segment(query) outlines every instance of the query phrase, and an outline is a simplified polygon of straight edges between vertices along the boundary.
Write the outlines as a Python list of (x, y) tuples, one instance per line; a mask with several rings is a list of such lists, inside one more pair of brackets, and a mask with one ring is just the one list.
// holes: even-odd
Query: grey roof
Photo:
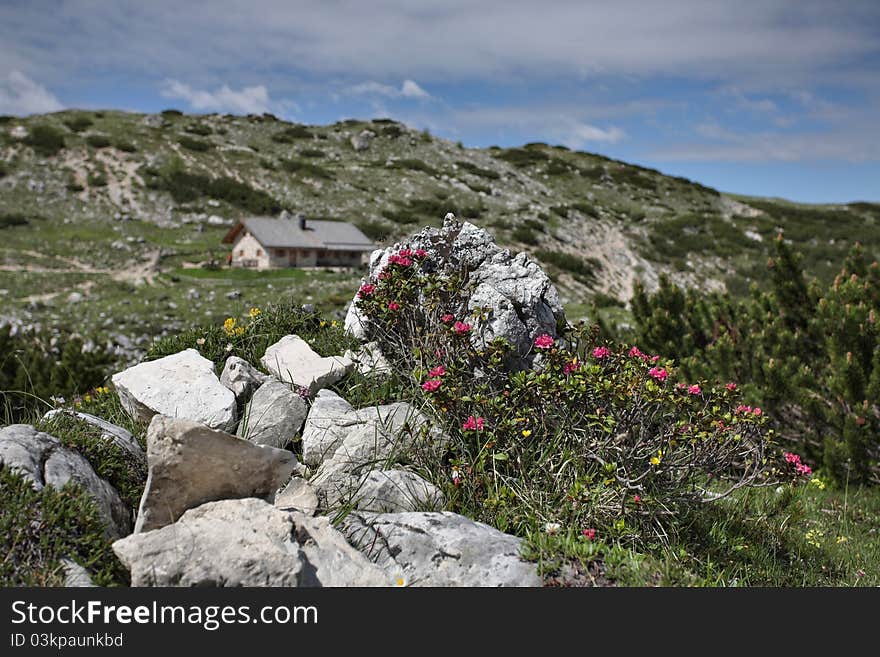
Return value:
[(241, 220), (244, 225), (264, 247), (297, 248), (310, 248), (355, 251), (366, 251), (376, 248), (374, 243), (370, 240), (355, 226), (349, 223), (323, 220), (306, 220), (306, 230), (300, 229), (298, 218), (249, 217)]

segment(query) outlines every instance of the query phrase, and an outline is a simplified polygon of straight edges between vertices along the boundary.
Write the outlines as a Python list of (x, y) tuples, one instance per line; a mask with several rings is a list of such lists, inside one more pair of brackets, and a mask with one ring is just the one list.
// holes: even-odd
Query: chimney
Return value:
[(298, 214), (297, 217), (299, 224), (300, 231), (301, 230), (306, 230), (306, 216), (303, 214)]

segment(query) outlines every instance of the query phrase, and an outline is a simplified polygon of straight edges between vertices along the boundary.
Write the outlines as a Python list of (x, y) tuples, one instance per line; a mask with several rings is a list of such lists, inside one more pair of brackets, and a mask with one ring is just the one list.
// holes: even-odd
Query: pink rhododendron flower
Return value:
[(413, 253), (410, 249), (402, 249), (398, 251), (397, 255), (400, 257), (404, 257), (405, 258), (410, 257), (414, 254)]
[(462, 424), (463, 430), (475, 430), (480, 431), (484, 429), (485, 423), (483, 417), (476, 417), (472, 415)]
[(652, 367), (649, 371), (649, 375), (654, 378), (660, 381), (664, 381), (668, 378), (669, 374), (665, 368)]
[(570, 361), (565, 364), (563, 368), (563, 374), (567, 375), (580, 369), (581, 365), (578, 361)]
[(448, 314), (444, 314), (441, 318), (441, 321), (445, 323), (449, 323), (453, 321), (455, 319), (454, 315), (450, 314), (446, 313)]
[(365, 284), (360, 287), (358, 292), (358, 296), (362, 298), (368, 296), (374, 292), (376, 288), (376, 286), (372, 284)]
[(394, 264), (398, 265), (402, 267), (408, 267), (413, 263), (409, 257), (398, 254), (394, 254), (389, 257), (388, 264)]
[(640, 496), (636, 494), (633, 498), (634, 503), (638, 504), (641, 502), (641, 498)]
[(604, 346), (600, 346), (593, 349), (592, 354), (593, 357), (599, 359), (603, 359), (610, 355), (610, 350)]
[(804, 475), (804, 476), (812, 474), (812, 471), (810, 467), (801, 463), (796, 465), (796, 472), (800, 475)]
[(419, 248), (420, 249), (416, 249), (414, 253), (415, 257), (420, 258), (424, 258), (428, 256), (428, 252), (426, 250)]
[(740, 404), (735, 409), (737, 413), (751, 413), (752, 411), (752, 407), (750, 406)]
[(728, 382), (725, 387), (729, 391), (735, 391), (737, 388), (737, 384), (733, 382)]
[(390, 272), (383, 270), (382, 272), (378, 274), (378, 278), (381, 280), (388, 280), (391, 276)]
[(554, 343), (554, 339), (548, 334), (543, 334), (536, 337), (534, 341), (535, 347), (539, 349), (548, 349), (552, 347)]
[(429, 379), (421, 385), (422, 389), (428, 392), (436, 392), (440, 387), (442, 383), (442, 379)]
[(444, 365), (440, 365), (428, 371), (431, 378), (436, 378), (445, 375), (446, 371)]
[(582, 533), (584, 537), (591, 541), (595, 539), (596, 535), (596, 529), (594, 528), (587, 528), (589, 529), (584, 529)]
[(796, 454), (792, 453), (785, 452), (784, 455), (785, 461), (792, 464), (796, 464), (800, 463), (800, 456)]
[(388, 304), (388, 309), (392, 311), (396, 311), (400, 309), (400, 305), (396, 302), (393, 301)]
[(658, 355), (653, 355), (650, 360), (652, 364), (657, 362), (660, 360), (660, 356)]
[(702, 392), (700, 386), (696, 384), (695, 384), (688, 387), (688, 393), (692, 395), (700, 395)]
[(459, 321), (456, 321), (453, 326), (454, 332), (459, 335), (467, 334), (472, 328), (470, 324)]
[(762, 414), (762, 409), (759, 407), (755, 407), (752, 412), (756, 417), (760, 417)]
[(641, 352), (637, 346), (634, 346), (629, 350), (628, 355), (631, 357), (642, 357), (644, 356), (643, 352)]

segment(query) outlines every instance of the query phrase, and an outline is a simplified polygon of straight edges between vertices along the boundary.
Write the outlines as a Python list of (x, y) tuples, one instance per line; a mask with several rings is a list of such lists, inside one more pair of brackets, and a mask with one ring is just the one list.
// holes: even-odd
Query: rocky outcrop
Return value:
[(260, 372), (244, 359), (236, 356), (229, 356), (220, 377), (220, 383), (232, 391), (238, 403), (243, 404), (247, 402), (256, 389), (271, 377)]
[(254, 393), (250, 401), (245, 407), (237, 434), (255, 444), (266, 445), (279, 448), (283, 448), (294, 439), (302, 426), (308, 412), (307, 405), (300, 395), (292, 391), (290, 385), (271, 379), (261, 385)]
[[(370, 258), (369, 281), (375, 282), (380, 272), (387, 266), (390, 257), (402, 248), (423, 249), (429, 254), (423, 265), (424, 270), (442, 275), (462, 275), (467, 282), (463, 297), (456, 311), (457, 316), (464, 317), (478, 307), (491, 310), (486, 330), (472, 332), (471, 339), (478, 348), (494, 338), (505, 338), (515, 347), (517, 356), (509, 364), (513, 368), (529, 366), (534, 338), (545, 333), (555, 337), (558, 323), (564, 321), (563, 307), (555, 287), (539, 265), (524, 252), (514, 256), (506, 249), (499, 247), (487, 231), (467, 222), (461, 223), (449, 214), (442, 228), (425, 228), (406, 240), (386, 249), (374, 251)], [(345, 329), (363, 341), (372, 337), (370, 321), (357, 309), (356, 296), (349, 307), (345, 322)]]
[(212, 428), (227, 431), (235, 429), (236, 401), (233, 392), (221, 384), (214, 372), (212, 362), (202, 356), (194, 349), (187, 350), (152, 361), (144, 362), (113, 375), (112, 380), (124, 408), (136, 420), (148, 422), (157, 414), (200, 422)]
[(297, 511), (308, 516), (312, 516), (316, 513), (319, 504), (317, 494), (313, 486), (305, 479), (301, 477), (293, 477), (288, 483), (283, 490), (276, 495), (274, 504), (277, 508), (287, 511)]
[(113, 544), (114, 552), (130, 570), (133, 586), (268, 586), (287, 587), (310, 586), (387, 586), (389, 577), (361, 553), (349, 545), (344, 536), (332, 527), (326, 518), (310, 518), (301, 514), (282, 511), (259, 499), (250, 498), (210, 502), (185, 512), (177, 522), (153, 531), (132, 535)]
[(33, 426), (20, 424), (0, 428), (0, 466), (15, 471), (30, 482), (37, 491), (48, 485), (58, 489), (68, 484), (77, 485), (94, 500), (97, 509), (104, 522), (109, 536), (114, 537), (126, 535), (131, 530), (131, 513), (113, 486), (97, 474), (91, 464), (77, 452), (64, 446), (57, 438), (46, 433), (37, 431)]
[(346, 517), (343, 529), (350, 541), (387, 573), (401, 572), (408, 586), (470, 586), (474, 587), (523, 586), (540, 586), (542, 581), (537, 572), (536, 564), (523, 561), (520, 557), (521, 539), (503, 533), (489, 526), (453, 513), (410, 513), (381, 514), (353, 513)]
[(355, 506), (358, 510), (383, 513), (388, 512), (423, 511), (428, 510), (441, 511), (445, 504), (445, 497), (440, 489), (413, 472), (397, 469), (389, 470), (371, 470), (359, 484), (355, 498)]
[(136, 533), (152, 530), (175, 522), (185, 511), (210, 501), (252, 497), (271, 498), (298, 467), (297, 459), (292, 453), (270, 447), (255, 445), (247, 441), (192, 421), (156, 416), (150, 423), (147, 434), (148, 479), (141, 501), (135, 528)]
[(295, 335), (288, 335), (267, 348), (265, 355), (261, 359), (261, 364), (279, 380), (307, 389), (311, 395), (336, 382), (346, 375), (353, 368), (353, 362), (343, 356), (322, 357), (312, 350), (306, 341)]

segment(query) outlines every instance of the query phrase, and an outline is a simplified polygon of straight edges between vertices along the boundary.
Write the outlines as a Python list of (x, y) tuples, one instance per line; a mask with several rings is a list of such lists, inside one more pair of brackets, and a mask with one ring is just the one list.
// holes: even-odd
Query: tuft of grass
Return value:
[(569, 273), (574, 276), (576, 280), (587, 285), (593, 285), (596, 281), (597, 271), (601, 266), (600, 262), (594, 258), (590, 257), (584, 257), (562, 252), (539, 249), (533, 252), (536, 257), (543, 262), (557, 267)]
[(286, 171), (300, 175), (310, 177), (327, 180), (333, 180), (335, 177), (332, 172), (325, 168), (313, 163), (294, 159), (286, 159), (280, 161), (280, 166)]
[(90, 146), (97, 149), (106, 148), (110, 146), (111, 142), (109, 138), (105, 135), (97, 134), (86, 136), (86, 143)]
[(206, 152), (214, 148), (211, 143), (205, 141), (192, 138), (185, 136), (181, 136), (177, 141), (185, 149), (195, 152)]
[(64, 134), (57, 129), (51, 126), (43, 124), (39, 124), (31, 128), (28, 136), (24, 139), (24, 143), (32, 147), (37, 154), (44, 157), (50, 157), (59, 153), (66, 145)]

